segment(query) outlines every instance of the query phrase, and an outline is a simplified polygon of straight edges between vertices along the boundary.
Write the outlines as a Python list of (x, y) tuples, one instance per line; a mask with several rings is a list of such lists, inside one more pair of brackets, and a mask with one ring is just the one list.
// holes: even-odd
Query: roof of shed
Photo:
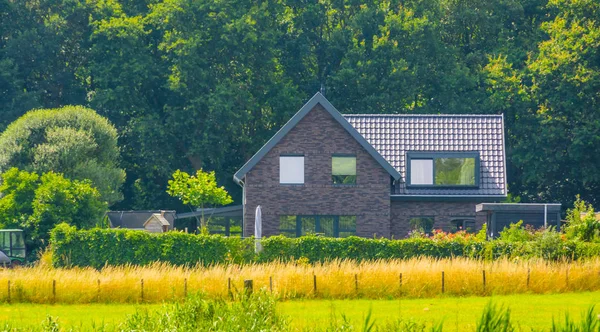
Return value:
[[(505, 196), (507, 192), (503, 119), (502, 115), (387, 115), (345, 114), (345, 118), (402, 176), (402, 180), (397, 182), (393, 189), (392, 195), (444, 195), (463, 196), (476, 195)], [(480, 153), (480, 187), (473, 189), (418, 189), (406, 187), (406, 154), (408, 152), (465, 152), (476, 151)]]
[(145, 228), (147, 224), (153, 220), (157, 220), (160, 224), (162, 226), (170, 226), (170, 224), (168, 220), (162, 215), (159, 213), (154, 213), (154, 214), (150, 216), (144, 224), (144, 226)]
[(161, 212), (164, 212), (164, 217), (172, 226), (175, 220), (176, 212), (174, 211), (148, 210), (143, 211), (110, 211), (106, 213), (112, 227), (114, 228), (143, 229), (146, 222), (155, 214), (161, 214)]

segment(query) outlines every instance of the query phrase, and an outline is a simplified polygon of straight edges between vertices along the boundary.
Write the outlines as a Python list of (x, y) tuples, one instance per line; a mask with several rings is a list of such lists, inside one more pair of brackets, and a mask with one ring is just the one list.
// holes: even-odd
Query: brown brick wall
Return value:
[(403, 201), (391, 201), (391, 234), (395, 239), (406, 238), (410, 230), (409, 218), (413, 217), (426, 216), (434, 216), (434, 229), (441, 229), (445, 231), (452, 231), (452, 227), (451, 220), (462, 217), (471, 217), (476, 219), (476, 230), (480, 230), (486, 219), (485, 213), (475, 213), (476, 202), (425, 202)]
[[(254, 214), (257, 204), (262, 206), (263, 232), (265, 236), (279, 234), (279, 215), (357, 215), (357, 235), (367, 237), (390, 237), (390, 176), (338, 122), (318, 104), (270, 151), (245, 175), (245, 200), (244, 231), (246, 236), (254, 234)], [(331, 173), (331, 156), (337, 153), (355, 154), (357, 158), (357, 186), (337, 186), (332, 184)], [(279, 158), (280, 154), (305, 154), (305, 183), (301, 185), (280, 185), (279, 180)]]

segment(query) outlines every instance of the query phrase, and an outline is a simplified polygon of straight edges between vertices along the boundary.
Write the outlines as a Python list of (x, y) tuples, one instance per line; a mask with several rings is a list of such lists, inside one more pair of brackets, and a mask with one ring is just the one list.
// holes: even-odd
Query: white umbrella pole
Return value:
[(255, 253), (260, 253), (262, 250), (261, 237), (262, 239), (262, 214), (261, 207), (259, 204), (256, 209), (255, 216)]

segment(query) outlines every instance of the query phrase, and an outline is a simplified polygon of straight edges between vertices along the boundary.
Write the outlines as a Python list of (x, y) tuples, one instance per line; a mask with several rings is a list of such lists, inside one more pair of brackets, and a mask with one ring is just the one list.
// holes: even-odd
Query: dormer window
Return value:
[(475, 152), (432, 152), (428, 153), (420, 152), (411, 152), (407, 154), (407, 166), (408, 170), (407, 183), (409, 187), (444, 187), (473, 188), (479, 186), (479, 153)]

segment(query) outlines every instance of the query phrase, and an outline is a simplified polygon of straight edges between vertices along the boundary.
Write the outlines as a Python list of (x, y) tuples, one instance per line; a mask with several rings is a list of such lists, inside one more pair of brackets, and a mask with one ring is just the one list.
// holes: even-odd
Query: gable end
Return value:
[(349, 134), (395, 179), (396, 180), (400, 179), (400, 173), (385, 160), (375, 149), (335, 108), (321, 93), (317, 92), (276, 134), (245, 164), (233, 176), (235, 182), (241, 185), (241, 179), (293, 128), (319, 103)]

